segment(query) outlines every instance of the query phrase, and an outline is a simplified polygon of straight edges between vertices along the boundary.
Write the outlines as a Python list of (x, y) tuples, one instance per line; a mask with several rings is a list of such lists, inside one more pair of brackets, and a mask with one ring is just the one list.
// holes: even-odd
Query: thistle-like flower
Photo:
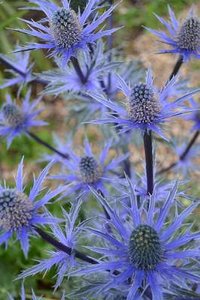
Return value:
[(82, 230), (83, 224), (76, 225), (77, 220), (81, 205), (80, 199), (76, 204), (72, 206), (68, 214), (63, 208), (63, 217), (66, 222), (64, 231), (58, 224), (53, 224), (50, 226), (53, 234), (56, 239), (65, 246), (69, 247), (72, 251), (71, 255), (59, 250), (49, 251), (49, 258), (42, 260), (36, 265), (24, 271), (18, 278), (23, 278), (37, 274), (37, 273), (46, 272), (54, 266), (56, 266), (58, 270), (57, 275), (57, 280), (55, 286), (56, 290), (61, 284), (63, 280), (64, 276), (66, 276), (69, 271), (78, 263), (75, 259), (73, 252), (73, 250), (77, 245), (77, 241), (80, 234)]
[[(42, 43), (32, 43), (20, 49), (28, 50), (41, 49), (46, 49), (51, 51), (51, 56), (61, 56), (65, 62), (72, 56), (77, 56), (77, 50), (88, 50), (88, 44), (93, 43), (101, 37), (112, 34), (116, 29), (105, 30), (97, 28), (110, 16), (115, 6), (113, 6), (101, 15), (93, 14), (96, 9), (96, 0), (92, 0), (88, 2), (83, 12), (82, 13), (78, 12), (78, 13), (71, 9), (70, 4), (67, 0), (61, 0), (62, 6), (57, 6), (54, 2), (50, 1), (30, 0), (29, 2), (36, 4), (39, 8), (36, 9), (42, 12), (47, 16), (39, 22), (24, 20), (23, 21), (28, 24), (30, 29), (23, 29), (25, 30), (18, 29), (18, 31), (38, 38), (44, 42)], [(44, 21), (48, 22), (48, 26), (44, 25)]]
[(169, 45), (170, 49), (162, 50), (158, 53), (176, 53), (182, 56), (184, 61), (188, 60), (193, 56), (199, 59), (200, 57), (200, 19), (194, 15), (193, 9), (190, 11), (186, 19), (181, 23), (177, 20), (173, 11), (169, 6), (168, 9), (170, 18), (170, 22), (166, 21), (162, 18), (156, 15), (157, 19), (165, 26), (169, 33), (169, 35), (164, 32), (151, 29), (147, 28), (147, 30), (154, 34), (159, 38), (162, 43)]
[(13, 56), (9, 56), (1, 54), (0, 55), (0, 62), (7, 67), (9, 67), (7, 71), (11, 74), (13, 78), (9, 79), (5, 79), (1, 85), (0, 84), (0, 89), (3, 89), (17, 84), (21, 86), (28, 83), (33, 80), (32, 71), (33, 64), (29, 66), (29, 58), (30, 54), (29, 52), (26, 52), (22, 53), (14, 53)]
[(91, 123), (100, 124), (112, 123), (115, 126), (120, 129), (121, 132), (126, 132), (133, 129), (140, 129), (142, 132), (152, 130), (165, 139), (162, 129), (159, 126), (173, 117), (175, 117), (185, 113), (187, 110), (181, 109), (181, 103), (191, 95), (200, 91), (200, 89), (196, 89), (173, 101), (169, 101), (170, 96), (174, 96), (176, 78), (173, 78), (162, 90), (158, 90), (153, 84), (153, 79), (152, 72), (148, 69), (146, 77), (146, 82), (136, 84), (132, 87), (128, 86), (124, 80), (120, 77), (118, 77), (119, 87), (126, 97), (124, 106), (116, 102), (113, 102), (107, 99), (102, 95), (90, 93), (94, 99), (108, 107), (111, 111), (107, 118), (102, 120), (95, 120)]
[[(147, 209), (144, 205), (139, 206), (132, 184), (130, 182), (130, 199), (129, 204), (124, 206), (127, 213), (126, 218), (121, 219), (120, 208), (115, 209), (110, 206), (108, 201), (97, 193), (95, 193), (98, 200), (104, 208), (110, 218), (101, 219), (97, 228), (89, 227), (88, 229), (96, 238), (99, 237), (99, 245), (89, 247), (90, 250), (100, 254), (98, 264), (92, 266), (88, 265), (79, 270), (75, 270), (71, 275), (76, 276), (91, 276), (92, 273), (96, 277), (98, 273), (104, 277), (104, 283), (97, 285), (96, 291), (93, 290), (93, 297), (98, 297), (103, 290), (105, 294), (112, 290), (121, 291), (126, 291), (126, 300), (143, 299), (149, 294), (151, 300), (163, 300), (165, 290), (170, 288), (170, 285), (177, 283), (179, 285), (184, 286), (186, 280), (193, 283), (199, 282), (200, 277), (192, 268), (192, 264), (195, 264), (195, 259), (200, 258), (199, 246), (196, 242), (200, 237), (199, 232), (193, 232), (190, 225), (183, 230), (183, 225), (185, 220), (200, 203), (196, 201), (186, 208), (178, 209), (175, 204), (177, 185), (175, 184), (161, 207), (156, 205), (157, 200), (153, 194), (149, 201), (149, 205)], [(169, 217), (169, 211), (174, 213)], [(186, 266), (190, 264), (190, 268)]]
[(70, 161), (63, 161), (63, 166), (65, 170), (63, 169), (61, 174), (51, 176), (52, 179), (62, 180), (62, 181), (73, 184), (68, 188), (64, 194), (67, 196), (72, 193), (77, 192), (81, 194), (86, 195), (90, 192), (91, 187), (97, 190), (100, 190), (106, 194), (105, 183), (113, 180), (116, 182), (117, 178), (114, 176), (110, 177), (109, 175), (110, 171), (115, 170), (119, 165), (128, 155), (121, 155), (107, 162), (106, 161), (108, 157), (109, 151), (111, 146), (111, 142), (107, 143), (100, 154), (98, 161), (95, 157), (93, 153), (90, 144), (86, 138), (84, 145), (84, 149), (85, 155), (79, 156), (72, 152), (73, 151), (68, 152), (70, 156)]
[(41, 99), (41, 97), (30, 103), (31, 90), (29, 90), (26, 95), (20, 107), (12, 100), (10, 95), (7, 95), (6, 100), (1, 109), (0, 114), (0, 136), (5, 136), (7, 139), (7, 146), (9, 147), (15, 137), (21, 135), (22, 133), (26, 134), (26, 131), (30, 128), (36, 126), (41, 126), (46, 125), (46, 122), (39, 120), (34, 119), (40, 114), (41, 110), (36, 110), (37, 105)]
[(24, 190), (23, 183), (24, 176), (23, 175), (23, 158), (18, 167), (16, 179), (16, 187), (10, 188), (5, 185), (0, 187), (0, 228), (1, 232), (0, 239), (0, 244), (8, 242), (9, 238), (13, 235), (19, 240), (23, 251), (26, 257), (27, 256), (29, 247), (29, 235), (35, 233), (34, 226), (38, 224), (44, 225), (45, 224), (51, 224), (57, 222), (57, 218), (49, 217), (45, 211), (42, 212), (42, 210), (47, 203), (53, 198), (62, 193), (63, 187), (59, 186), (56, 190), (46, 192), (40, 199), (36, 201), (38, 198), (40, 191), (43, 190), (42, 185), (53, 163), (54, 162), (49, 163), (43, 170), (38, 177), (34, 182), (29, 194), (26, 194)]
[(46, 94), (53, 94), (57, 95), (61, 93), (66, 93), (70, 91), (83, 94), (85, 92), (89, 90), (95, 91), (101, 89), (101, 80), (110, 72), (114, 70), (114, 68), (121, 64), (117, 62), (108, 62), (108, 53), (104, 51), (103, 42), (98, 40), (96, 47), (94, 45), (92, 54), (87, 52), (82, 53), (79, 57), (78, 61), (84, 78), (81, 78), (72, 65), (62, 66), (62, 62), (60, 59), (56, 59), (56, 62), (59, 68), (54, 71), (49, 71), (39, 75), (43, 79), (49, 82), (49, 83), (46, 89)]

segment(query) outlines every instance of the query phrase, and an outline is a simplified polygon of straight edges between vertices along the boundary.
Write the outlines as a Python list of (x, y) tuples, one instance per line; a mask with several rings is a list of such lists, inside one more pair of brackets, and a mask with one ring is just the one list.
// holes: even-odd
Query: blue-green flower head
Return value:
[(177, 37), (177, 44), (180, 49), (187, 51), (192, 51), (196, 52), (200, 50), (200, 21), (197, 17), (191, 16), (184, 21), (184, 22), (180, 28)]
[[(165, 199), (161, 206), (158, 201), (156, 192), (151, 197), (147, 196), (140, 196), (140, 203), (145, 203), (140, 206), (134, 185), (129, 181), (130, 190), (129, 201), (125, 202), (121, 201), (122, 207), (115, 205), (113, 200), (106, 199), (94, 191), (94, 193), (106, 213), (106, 217), (102, 216), (88, 228), (89, 234), (93, 234), (98, 240), (98, 244), (87, 247), (99, 257), (97, 265), (87, 265), (75, 271), (70, 275), (77, 276), (86, 276), (89, 280), (93, 280), (94, 286), (92, 290), (94, 297), (99, 295), (112, 293), (112, 291), (126, 293), (125, 299), (129, 300), (144, 299), (161, 300), (165, 299), (165, 291), (175, 284), (182, 285), (183, 282), (198, 283), (200, 278), (197, 272), (198, 265), (194, 262), (200, 258), (199, 246), (200, 232), (192, 230), (190, 223), (188, 226), (185, 220), (198, 206), (200, 202), (195, 202), (184, 208), (177, 208), (177, 184), (173, 184), (172, 188)], [(98, 273), (103, 279), (95, 285), (95, 279)], [(191, 267), (193, 262), (196, 267)], [(149, 202), (148, 206), (145, 205)]]
[(80, 172), (83, 182), (90, 184), (90, 183), (94, 183), (98, 181), (102, 175), (102, 171), (100, 167), (94, 158), (94, 157), (89, 156), (85, 156), (80, 159), (79, 166)]
[[(139, 82), (132, 86), (126, 82), (122, 77), (118, 76), (118, 84), (119, 90), (124, 94), (124, 101), (112, 101), (107, 98), (103, 94), (90, 92), (90, 95), (96, 100), (104, 105), (110, 110), (105, 119), (91, 121), (91, 123), (98, 124), (114, 124), (122, 133), (137, 129), (143, 133), (147, 131), (151, 130), (166, 139), (163, 132), (162, 125), (170, 119), (186, 113), (185, 107), (183, 105), (183, 101), (192, 95), (200, 91), (200, 89), (197, 89), (182, 96), (176, 96), (181, 92), (177, 91), (177, 78), (173, 78), (162, 90), (157, 88), (154, 84), (153, 79), (153, 75), (150, 69), (146, 73), (146, 77), (144, 82)], [(176, 100), (170, 101), (175, 98)]]
[(68, 49), (79, 42), (81, 38), (81, 33), (82, 29), (77, 16), (75, 12), (74, 11), (69, 9), (62, 8), (58, 10), (53, 14), (52, 19), (50, 23), (50, 27), (56, 43), (57, 43), (57, 46), (62, 47), (66, 49)]
[(164, 251), (163, 251), (161, 242), (158, 234), (154, 228), (148, 225), (139, 225), (132, 231), (129, 242), (128, 248), (129, 258), (130, 262), (134, 265), (135, 268), (148, 271), (149, 270), (155, 270), (157, 266), (160, 262), (162, 262), (164, 255)]
[(130, 119), (137, 123), (149, 124), (154, 122), (155, 120), (159, 115), (161, 109), (160, 108), (159, 102), (151, 87), (148, 87), (147, 84), (141, 83), (138, 84), (134, 86), (128, 99), (127, 100), (127, 107), (128, 115)]
[(26, 194), (15, 189), (9, 189), (9, 188), (0, 191), (0, 227), (4, 230), (9, 230), (16, 231), (24, 226), (28, 226), (29, 225), (29, 221), (32, 219), (33, 215), (33, 205)]
[[(20, 242), (23, 252), (27, 257), (29, 246), (29, 235), (35, 233), (34, 228), (35, 225), (39, 225), (50, 224), (54, 223), (58, 221), (57, 219), (49, 216), (44, 209), (45, 205), (53, 198), (62, 193), (64, 188), (60, 186), (56, 189), (52, 191), (48, 191), (41, 196), (40, 193), (43, 189), (42, 185), (50, 169), (54, 162), (50, 162), (42, 171), (38, 177), (38, 178), (34, 180), (33, 186), (28, 194), (25, 192), (24, 188), (23, 163), (23, 158), (19, 164), (15, 184), (14, 188), (7, 187), (6, 185), (0, 187), (0, 244), (6, 243), (7, 244), (9, 240), (14, 234)], [(38, 199), (39, 195), (41, 199)]]
[(177, 20), (173, 11), (169, 6), (168, 9), (170, 18), (169, 22), (160, 17), (155, 15), (158, 20), (167, 28), (168, 34), (164, 32), (151, 29), (147, 28), (148, 32), (149, 31), (158, 37), (162, 43), (169, 45), (169, 49), (159, 51), (159, 53), (171, 53), (180, 54), (183, 58), (184, 61), (188, 61), (193, 56), (199, 59), (200, 57), (200, 20), (195, 14), (193, 10), (191, 10), (185, 20), (181, 23)]
[(26, 133), (31, 127), (47, 125), (45, 121), (35, 119), (42, 112), (35, 107), (40, 103), (41, 98), (39, 98), (31, 102), (30, 103), (31, 90), (29, 90), (25, 96), (20, 106), (18, 105), (12, 100), (10, 95), (6, 95), (6, 102), (2, 106), (0, 113), (0, 136), (6, 137), (7, 141), (7, 146), (9, 147), (15, 137), (19, 136), (22, 134), (28, 134)]
[(26, 50), (45, 49), (49, 50), (52, 56), (57, 56), (62, 57), (64, 63), (66, 63), (73, 55), (75, 58), (80, 50), (87, 52), (88, 50), (88, 45), (96, 42), (101, 37), (109, 35), (116, 31), (116, 29), (110, 29), (106, 30), (97, 28), (109, 17), (115, 7), (116, 6), (111, 7), (101, 15), (94, 13), (98, 8), (98, 1), (94, 0), (88, 1), (83, 11), (76, 12), (71, 8), (70, 1), (65, 0), (61, 0), (61, 6), (59, 6), (52, 1), (42, 0), (44, 1), (36, 0), (30, 0), (30, 2), (38, 6), (37, 10), (42, 12), (46, 15), (47, 25), (40, 21), (36, 22), (35, 21), (23, 20), (29, 27), (29, 29), (17, 29), (17, 31), (21, 32), (40, 39), (42, 43), (31, 43), (27, 46), (21, 48), (19, 47), (16, 51)]
[(62, 160), (62, 169), (61, 173), (57, 175), (51, 176), (51, 179), (61, 180), (67, 183), (70, 183), (70, 185), (66, 191), (65, 195), (69, 196), (70, 194), (75, 192), (86, 196), (91, 193), (91, 188), (94, 188), (96, 190), (100, 190), (106, 194), (107, 192), (106, 186), (106, 182), (113, 181), (117, 182), (118, 179), (114, 176), (110, 177), (110, 172), (114, 169), (119, 168), (120, 164), (128, 155), (120, 155), (109, 160), (109, 152), (112, 145), (112, 141), (107, 142), (100, 153), (98, 158), (93, 152), (91, 145), (87, 139), (85, 139), (84, 144), (84, 154), (80, 156), (73, 151), (71, 147), (68, 147), (68, 153), (70, 157), (70, 161)]

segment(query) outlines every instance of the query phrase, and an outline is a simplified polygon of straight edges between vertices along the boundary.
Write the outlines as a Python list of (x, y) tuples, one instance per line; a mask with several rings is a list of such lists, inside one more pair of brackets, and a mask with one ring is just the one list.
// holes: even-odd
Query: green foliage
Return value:
[(167, 15), (167, 5), (170, 5), (176, 13), (182, 11), (186, 6), (191, 5), (198, 2), (198, 0), (186, 0), (157, 0), (149, 1), (150, 0), (137, 1), (132, 0), (127, 1), (127, 0), (123, 2), (124, 5), (119, 9), (119, 13), (117, 19), (117, 21), (123, 24), (126, 28), (133, 29), (137, 29), (137, 27), (146, 26), (157, 28), (160, 24), (153, 15), (155, 13), (158, 15), (164, 16)]

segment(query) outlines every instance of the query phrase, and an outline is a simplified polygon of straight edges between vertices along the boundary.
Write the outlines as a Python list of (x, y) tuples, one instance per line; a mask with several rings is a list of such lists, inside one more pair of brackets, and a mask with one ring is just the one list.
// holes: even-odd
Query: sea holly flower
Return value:
[(41, 172), (37, 179), (35, 179), (32, 188), (28, 194), (24, 191), (24, 187), (23, 180), (24, 182), (23, 169), (23, 158), (18, 167), (17, 175), (15, 181), (17, 185), (13, 188), (8, 187), (5, 185), (0, 187), (0, 228), (1, 232), (0, 239), (0, 244), (6, 243), (7, 245), (9, 239), (15, 234), (17, 240), (19, 240), (23, 251), (26, 257), (27, 256), (29, 247), (29, 236), (35, 233), (34, 226), (37, 225), (51, 224), (58, 221), (58, 219), (49, 216), (44, 210), (45, 205), (52, 199), (63, 192), (64, 188), (60, 186), (56, 189), (52, 191), (48, 191), (40, 197), (40, 193), (43, 189), (42, 185), (48, 173), (54, 162), (49, 163)]
[(91, 96), (99, 102), (103, 104), (110, 109), (110, 113), (107, 118), (100, 120), (95, 120), (91, 123), (98, 124), (102, 124), (111, 123), (122, 132), (126, 132), (137, 128), (143, 132), (151, 130), (164, 138), (165, 137), (160, 126), (168, 120), (172, 118), (181, 115), (187, 111), (182, 108), (181, 110), (181, 105), (186, 98), (200, 91), (200, 89), (194, 90), (173, 101), (169, 102), (170, 95), (174, 97), (174, 86), (176, 82), (176, 78), (173, 78), (161, 91), (154, 86), (152, 72), (148, 69), (145, 83), (140, 82), (131, 87), (120, 77), (118, 77), (118, 81), (119, 87), (126, 98), (123, 107), (120, 103), (111, 101), (103, 95), (91, 93)]
[[(99, 238), (99, 244), (96, 246), (90, 246), (89, 249), (99, 255), (98, 264), (83, 266), (82, 268), (71, 273), (71, 276), (89, 276), (98, 274), (105, 277), (104, 283), (100, 288), (93, 292), (93, 296), (99, 296), (102, 291), (106, 294), (113, 290), (127, 290), (126, 300), (139, 299), (143, 299), (141, 295), (146, 295), (150, 293), (152, 300), (160, 300), (164, 299), (164, 292), (173, 284), (184, 286), (185, 282), (198, 283), (200, 278), (197, 272), (192, 269), (192, 263), (200, 257), (198, 241), (200, 237), (200, 233), (191, 230), (191, 225), (184, 224), (186, 219), (198, 206), (200, 202), (194, 202), (186, 208), (178, 209), (174, 204), (177, 191), (177, 184), (174, 185), (161, 207), (156, 205), (157, 199), (153, 194), (150, 198), (148, 207), (141, 199), (142, 206), (138, 204), (137, 197), (134, 192), (134, 188), (130, 182), (131, 191), (129, 204), (124, 206), (127, 213), (127, 217), (122, 219), (119, 208), (116, 209), (110, 206), (108, 201), (104, 197), (93, 191), (109, 217), (100, 219), (97, 228), (91, 227), (87, 228), (89, 233), (93, 234), (95, 238)], [(169, 210), (171, 214), (169, 217)]]
[(195, 15), (193, 10), (190, 10), (185, 20), (181, 23), (177, 20), (174, 13), (172, 9), (168, 5), (168, 9), (170, 18), (169, 22), (160, 17), (155, 15), (160, 22), (165, 26), (169, 34), (167, 34), (164, 32), (151, 29), (147, 28), (148, 32), (149, 31), (158, 37), (162, 43), (169, 45), (169, 49), (164, 50), (160, 50), (159, 53), (176, 53), (182, 56), (184, 61), (188, 60), (193, 56), (199, 59), (200, 57), (200, 19)]
[(25, 52), (21, 53), (15, 53), (11, 56), (0, 54), (0, 62), (7, 67), (9, 67), (7, 71), (11, 74), (13, 78), (7, 79), (4, 80), (2, 84), (0, 84), (0, 89), (3, 89), (17, 84), (18, 85), (23, 86), (23, 85), (28, 83), (33, 80), (32, 71), (33, 64), (29, 65), (29, 56), (30, 56), (29, 52)]
[(63, 216), (65, 221), (66, 221), (64, 229), (57, 224), (50, 225), (53, 236), (61, 243), (66, 246), (72, 249), (71, 255), (69, 255), (63, 251), (57, 250), (48, 251), (49, 258), (41, 260), (38, 264), (26, 270), (18, 276), (19, 279), (34, 275), (38, 273), (46, 272), (54, 266), (58, 267), (57, 268), (57, 280), (55, 286), (54, 286), (56, 290), (61, 284), (64, 278), (67, 274), (71, 270), (78, 264), (74, 256), (73, 249), (77, 246), (78, 240), (79, 235), (80, 235), (83, 228), (83, 224), (77, 225), (77, 220), (81, 206), (81, 201), (79, 200), (71, 206), (69, 213), (63, 209)]
[[(66, 0), (62, 0), (62, 6), (57, 6), (53, 1), (39, 0), (30, 0), (29, 2), (36, 4), (38, 6), (37, 11), (41, 11), (47, 16), (38, 22), (34, 21), (23, 20), (29, 27), (29, 29), (18, 29), (17, 31), (39, 38), (42, 42), (40, 43), (31, 43), (20, 50), (24, 50), (47, 49), (51, 52), (51, 56), (61, 56), (65, 62), (72, 57), (76, 57), (78, 49), (88, 50), (88, 45), (95, 42), (102, 37), (109, 35), (116, 31), (116, 29), (104, 30), (98, 28), (110, 15), (115, 7), (114, 5), (101, 15), (95, 14), (93, 13), (98, 9), (96, 0), (92, 0), (88, 2), (83, 12), (74, 13), (76, 12), (70, 8), (70, 3)], [(44, 22), (49, 24), (47, 26)]]
[(90, 191), (91, 187), (97, 190), (100, 190), (104, 193), (106, 193), (105, 184), (107, 182), (113, 181), (117, 182), (117, 178), (112, 174), (112, 178), (109, 174), (112, 170), (116, 171), (116, 169), (120, 164), (128, 155), (121, 155), (107, 162), (109, 151), (111, 147), (111, 142), (107, 143), (101, 152), (98, 159), (96, 159), (93, 153), (90, 145), (87, 138), (84, 143), (84, 156), (79, 156), (72, 151), (68, 152), (70, 156), (70, 160), (66, 162), (65, 160), (63, 163), (63, 168), (62, 173), (50, 177), (54, 179), (65, 181), (63, 182), (71, 183), (71, 188), (70, 185), (64, 194), (66, 197), (72, 193), (77, 192), (82, 195), (87, 196)]
[(79, 93), (84, 94), (85, 91), (90, 90), (99, 90), (101, 87), (101, 80), (110, 72), (112, 71), (121, 64), (118, 62), (108, 62), (108, 53), (104, 51), (103, 42), (98, 41), (96, 46), (92, 47), (93, 54), (87, 52), (83, 52), (78, 58), (79, 63), (83, 76), (84, 80), (82, 79), (72, 65), (67, 65), (63, 67), (61, 59), (55, 59), (58, 66), (57, 70), (48, 71), (44, 73), (39, 75), (43, 79), (49, 83), (45, 91), (48, 94), (53, 94), (57, 95), (61, 93), (67, 93), (71, 91), (75, 93)]
[(31, 90), (29, 90), (20, 106), (18, 105), (12, 100), (10, 95), (6, 95), (6, 102), (2, 106), (0, 113), (0, 136), (7, 137), (7, 146), (9, 147), (15, 137), (20, 135), (24, 133), (32, 127), (46, 125), (45, 121), (35, 119), (40, 114), (41, 110), (37, 110), (36, 107), (40, 101), (41, 97), (31, 102), (30, 103)]

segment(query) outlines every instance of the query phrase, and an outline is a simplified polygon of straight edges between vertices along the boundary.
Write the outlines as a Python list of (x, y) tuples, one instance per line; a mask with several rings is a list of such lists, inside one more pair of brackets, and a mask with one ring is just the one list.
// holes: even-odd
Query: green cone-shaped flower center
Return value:
[(1, 191), (0, 192), (0, 227), (5, 230), (11, 230), (15, 231), (19, 229), (24, 226), (28, 226), (29, 222), (32, 217), (33, 208), (33, 204), (25, 194), (14, 189), (6, 189)]
[(158, 234), (157, 233), (153, 228), (147, 225), (140, 225), (132, 232), (129, 243), (129, 258), (130, 262), (134, 265), (135, 268), (143, 270), (154, 270), (158, 264), (162, 261), (163, 257), (163, 252)]
[(157, 100), (155, 99), (154, 94), (151, 88), (150, 88), (145, 84), (142, 83), (140, 84), (135, 85), (129, 98), (127, 102), (127, 109), (129, 117), (131, 120), (137, 123), (141, 123), (148, 124), (152, 123), (158, 115), (160, 111), (160, 108)]
[(85, 156), (86, 157), (82, 157), (79, 164), (80, 173), (83, 181), (86, 183), (95, 183), (101, 177), (102, 173), (100, 166), (98, 165), (96, 161), (93, 157)]
[(180, 49), (191, 51), (196, 51), (200, 49), (200, 22), (197, 18), (193, 17), (190, 17), (185, 21), (180, 29), (180, 30), (177, 37), (177, 43)]
[(57, 10), (54, 14), (50, 23), (51, 30), (53, 35), (55, 39), (56, 44), (60, 47), (68, 49), (79, 42), (81, 38), (81, 33), (82, 29), (76, 14), (73, 10), (68, 10), (64, 8)]
[(2, 108), (2, 112), (4, 119), (9, 126), (13, 127), (17, 127), (23, 124), (24, 120), (24, 116), (23, 114), (18, 107), (14, 104), (4, 104)]

